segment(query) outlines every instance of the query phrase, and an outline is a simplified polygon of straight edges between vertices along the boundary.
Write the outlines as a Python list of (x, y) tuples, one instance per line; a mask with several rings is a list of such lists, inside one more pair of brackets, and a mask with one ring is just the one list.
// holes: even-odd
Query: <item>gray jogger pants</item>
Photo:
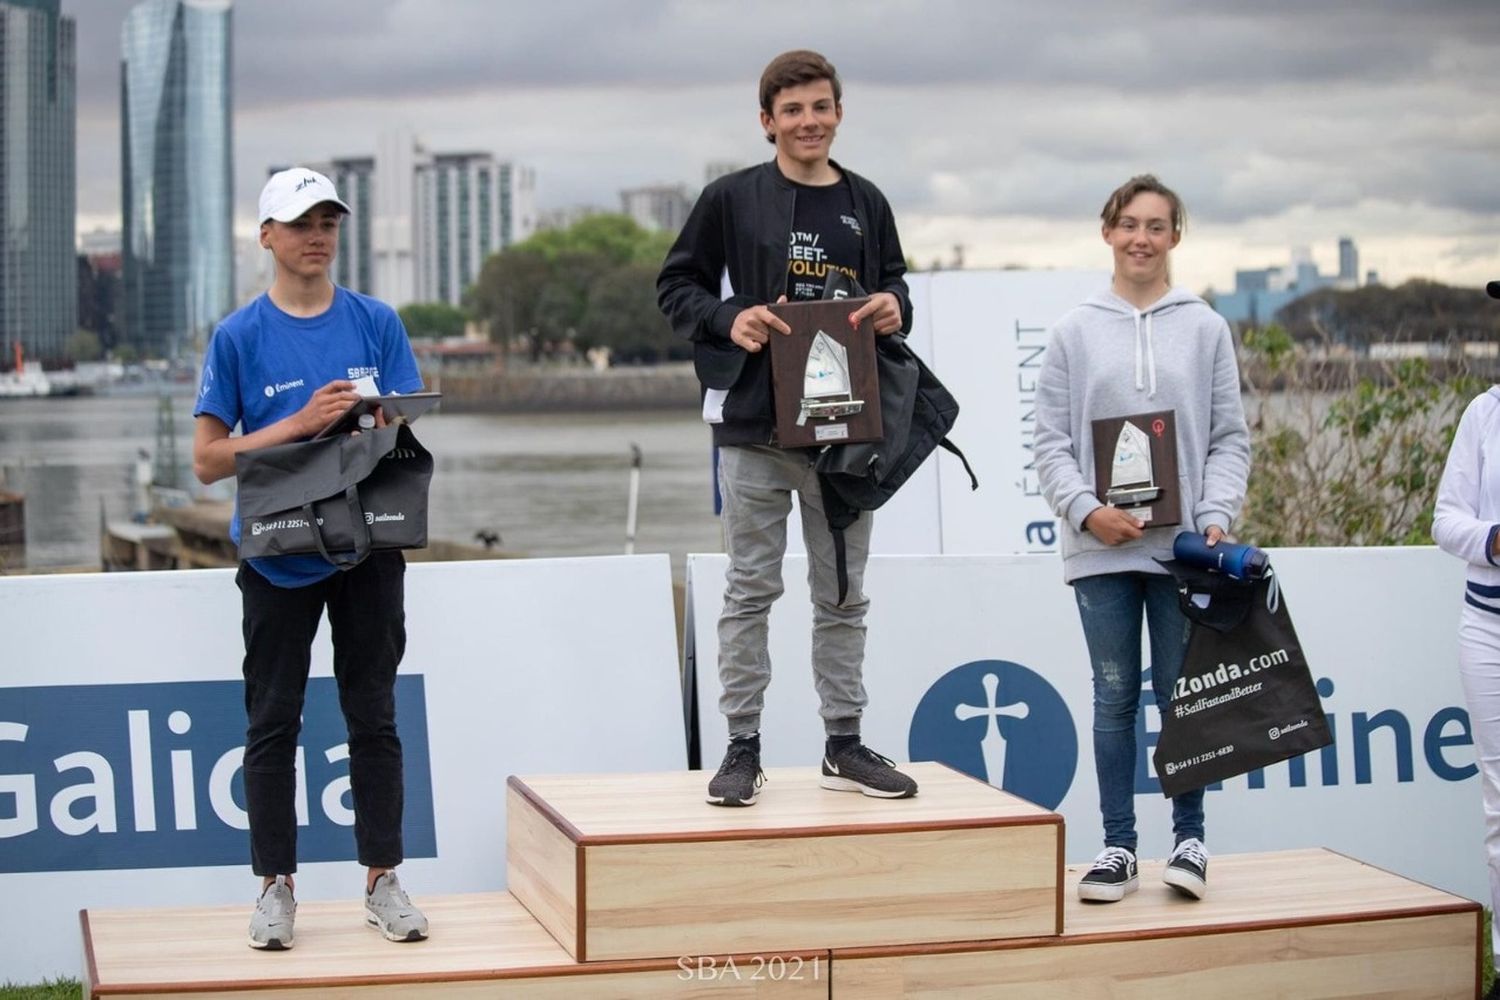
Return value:
[(729, 446), (720, 449), (719, 479), (723, 505), (721, 516), (729, 562), (723, 611), (718, 623), (719, 671), (722, 689), (719, 708), (727, 718), (731, 737), (757, 731), (771, 670), (768, 648), (768, 617), (772, 603), (783, 593), (782, 568), (792, 491), (798, 494), (813, 607), (811, 666), (827, 734), (859, 734), (861, 713), (867, 701), (862, 675), (868, 601), (862, 588), (872, 526), (872, 514), (866, 510), (845, 532), (848, 591), (843, 605), (839, 606), (834, 546), (809, 453), (766, 446)]

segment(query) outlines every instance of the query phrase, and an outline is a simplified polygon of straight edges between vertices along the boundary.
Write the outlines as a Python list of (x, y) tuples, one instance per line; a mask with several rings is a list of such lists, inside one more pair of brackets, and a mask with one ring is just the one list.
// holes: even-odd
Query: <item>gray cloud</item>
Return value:
[[(537, 165), (542, 207), (584, 202), (613, 206), (619, 187), (659, 181), (695, 183), (708, 159), (758, 160), (768, 153), (756, 130), (755, 82), (768, 56), (792, 46), (818, 47), (837, 62), (846, 85), (846, 116), (835, 155), (882, 185), (902, 218), (1091, 220), (1108, 191), (1130, 174), (1150, 169), (1185, 194), (1194, 217), (1211, 228), (1324, 212), (1330, 220), (1372, 204), (1403, 205), (1416, 232), (1438, 217), (1449, 234), (1500, 214), (1500, 116), (1492, 98), (1500, 89), (1500, 17), (1492, 0), (1327, 0), (1262, 0), (1252, 5), (1179, 0), (1045, 4), (975, 0), (827, 0), (814, 10), (794, 0), (765, 0), (752, 8), (715, 0), (513, 2), (509, 0), (238, 0), (234, 9), (235, 134), (239, 199), (247, 203), (269, 164), (371, 150), (381, 129), (410, 126), (434, 148), (487, 148)], [(118, 206), (118, 34), (129, 0), (63, 0), (79, 24), (80, 211), (106, 214)], [(1471, 260), (1476, 252), (1468, 242), (1452, 259)]]
[[(306, 99), (310, 92), (329, 99), (451, 93), (510, 87), (681, 86), (752, 81), (769, 55), (794, 44), (819, 47), (833, 58), (851, 85), (1115, 87), (1138, 93), (1169, 93), (1181, 88), (1224, 91), (1278, 84), (1318, 85), (1419, 80), (1450, 67), (1455, 58), (1494, 81), (1493, 47), (1500, 41), (1500, 19), (1486, 0), (1437, 0), (1416, 5), (1400, 0), (1226, 4), (1141, 0), (1128, 6), (1096, 0), (1055, 5), (977, 0), (826, 0), (813, 23), (799, 0), (769, 0), (756, 4), (751, 18), (740, 4), (678, 0), (626, 4), (605, 0), (561, 0), (545, 4), (484, 0), (326, 0), (294, 4), (286, 0), (240, 0), (234, 10), (237, 92), (243, 108)], [(63, 7), (80, 22), (80, 95), (96, 101), (116, 82), (119, 24), (132, 4), (126, 0), (67, 0)]]

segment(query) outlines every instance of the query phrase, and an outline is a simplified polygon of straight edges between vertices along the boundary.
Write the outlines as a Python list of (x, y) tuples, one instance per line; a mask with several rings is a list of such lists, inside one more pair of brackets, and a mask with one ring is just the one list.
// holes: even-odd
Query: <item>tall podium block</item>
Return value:
[(772, 769), (756, 806), (729, 809), (705, 804), (706, 772), (509, 778), (507, 872), (508, 888), (575, 959), (582, 961), (668, 958), (1056, 935), (1062, 931), (1062, 817), (936, 763), (904, 766), (920, 785), (918, 797), (895, 801), (823, 790), (815, 768)]

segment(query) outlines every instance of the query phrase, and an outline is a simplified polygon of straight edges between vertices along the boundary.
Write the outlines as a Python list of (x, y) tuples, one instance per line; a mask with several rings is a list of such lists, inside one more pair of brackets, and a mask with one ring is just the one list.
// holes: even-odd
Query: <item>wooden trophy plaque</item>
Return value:
[(873, 324), (867, 316), (857, 327), (851, 327), (848, 317), (867, 301), (865, 297), (775, 304), (768, 308), (792, 328), (789, 335), (772, 332), (769, 345), (776, 421), (776, 444), (782, 448), (807, 447), (880, 440), (882, 431)]
[(1151, 527), (1177, 525), (1183, 522), (1179, 480), (1174, 411), (1166, 410), (1091, 421), (1096, 495), (1105, 504), (1125, 511)]

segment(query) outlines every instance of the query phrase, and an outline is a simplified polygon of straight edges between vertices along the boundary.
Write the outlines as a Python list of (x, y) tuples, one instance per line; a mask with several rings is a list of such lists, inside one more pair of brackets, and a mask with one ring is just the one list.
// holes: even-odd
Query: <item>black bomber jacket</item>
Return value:
[[(694, 344), (694, 368), (704, 390), (726, 390), (722, 422), (713, 425), (715, 445), (764, 444), (771, 442), (774, 423), (768, 351), (750, 353), (732, 342), (729, 334), (736, 315), (749, 306), (772, 303), (785, 292), (796, 191), (772, 160), (716, 179), (702, 193), (665, 260), (657, 282), (658, 304), (678, 335)], [(889, 204), (873, 183), (834, 163), (851, 190), (855, 213), (864, 233), (859, 283), (867, 290), (893, 293), (901, 304), (903, 333), (911, 330), (912, 308), (904, 276), (906, 265)]]

